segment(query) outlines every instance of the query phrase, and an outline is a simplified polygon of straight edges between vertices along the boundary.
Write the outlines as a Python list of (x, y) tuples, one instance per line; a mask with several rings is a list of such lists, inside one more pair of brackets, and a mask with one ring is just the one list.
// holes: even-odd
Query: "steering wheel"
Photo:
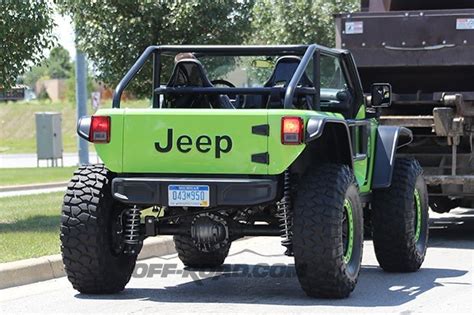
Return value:
[(235, 88), (235, 85), (232, 83), (226, 80), (222, 79), (215, 79), (217, 80), (213, 80), (212, 79), (211, 84), (216, 85), (222, 85), (227, 86), (233, 88)]
[[(223, 85), (231, 88), (235, 88), (236, 86), (232, 83), (226, 80), (222, 79), (211, 80), (211, 84), (216, 85)], [(240, 104), (240, 96), (236, 94), (226, 94), (232, 102), (235, 107), (240, 106), (237, 104)]]

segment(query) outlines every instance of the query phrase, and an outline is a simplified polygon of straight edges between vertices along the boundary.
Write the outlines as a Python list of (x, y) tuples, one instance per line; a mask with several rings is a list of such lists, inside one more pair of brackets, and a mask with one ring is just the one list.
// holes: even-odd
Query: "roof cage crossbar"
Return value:
[[(312, 58), (321, 53), (329, 55), (338, 55), (338, 51), (314, 44), (310, 45), (294, 45), (260, 46), (206, 45), (158, 46), (149, 46), (136, 61), (119, 83), (114, 92), (112, 106), (114, 108), (120, 108), (120, 101), (123, 92), (130, 82), (143, 67), (147, 60), (152, 56), (154, 61), (153, 88), (153, 104), (158, 101), (156, 94), (187, 93), (222, 94), (230, 93), (237, 94), (271, 94), (274, 88), (265, 88), (261, 87), (253, 88), (160, 88), (159, 76), (160, 62), (162, 54), (176, 54), (182, 52), (192, 52), (198, 54), (221, 56), (286, 55), (292, 54), (297, 55), (302, 55), (301, 61), (287, 87), (281, 88), (285, 91), (284, 104), (284, 108), (292, 108), (294, 94), (313, 94), (315, 104), (319, 104), (319, 91), (308, 91), (310, 90), (319, 90), (319, 77), (313, 72), (313, 78), (316, 78), (315, 88), (301, 88), (297, 86)], [(316, 71), (316, 67), (312, 68)]]

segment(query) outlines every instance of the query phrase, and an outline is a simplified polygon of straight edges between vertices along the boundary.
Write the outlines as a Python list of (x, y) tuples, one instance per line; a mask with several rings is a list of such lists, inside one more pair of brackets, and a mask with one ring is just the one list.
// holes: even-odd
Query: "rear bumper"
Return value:
[(210, 190), (210, 207), (221, 206), (249, 206), (267, 203), (275, 200), (277, 195), (277, 181), (276, 177), (252, 179), (230, 178), (182, 178), (164, 177), (160, 178), (150, 177), (118, 177), (113, 179), (112, 184), (112, 192), (115, 199), (123, 203), (138, 205), (168, 205), (168, 185), (208, 185)]

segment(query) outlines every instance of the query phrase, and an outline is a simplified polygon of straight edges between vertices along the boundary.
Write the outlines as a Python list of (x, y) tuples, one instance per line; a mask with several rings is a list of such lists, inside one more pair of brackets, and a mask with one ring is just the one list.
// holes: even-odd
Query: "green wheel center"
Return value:
[(351, 260), (353, 250), (354, 234), (354, 226), (352, 206), (351, 202), (347, 199), (345, 199), (343, 209), (344, 210), (343, 215), (343, 226), (342, 230), (344, 255), (343, 258), (344, 262), (347, 263)]
[(415, 189), (414, 193), (414, 197), (415, 217), (415, 240), (417, 243), (420, 237), (422, 222), (422, 217), (421, 198), (418, 189)]

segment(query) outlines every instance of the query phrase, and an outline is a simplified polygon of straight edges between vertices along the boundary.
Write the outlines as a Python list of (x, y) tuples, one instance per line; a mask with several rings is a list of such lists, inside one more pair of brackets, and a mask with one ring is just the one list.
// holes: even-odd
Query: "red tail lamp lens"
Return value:
[(109, 116), (91, 116), (91, 125), (89, 135), (89, 141), (96, 143), (110, 143), (110, 136), (111, 122)]
[(298, 117), (282, 117), (281, 136), (281, 140), (282, 144), (301, 144), (303, 140), (304, 123), (302, 118)]

